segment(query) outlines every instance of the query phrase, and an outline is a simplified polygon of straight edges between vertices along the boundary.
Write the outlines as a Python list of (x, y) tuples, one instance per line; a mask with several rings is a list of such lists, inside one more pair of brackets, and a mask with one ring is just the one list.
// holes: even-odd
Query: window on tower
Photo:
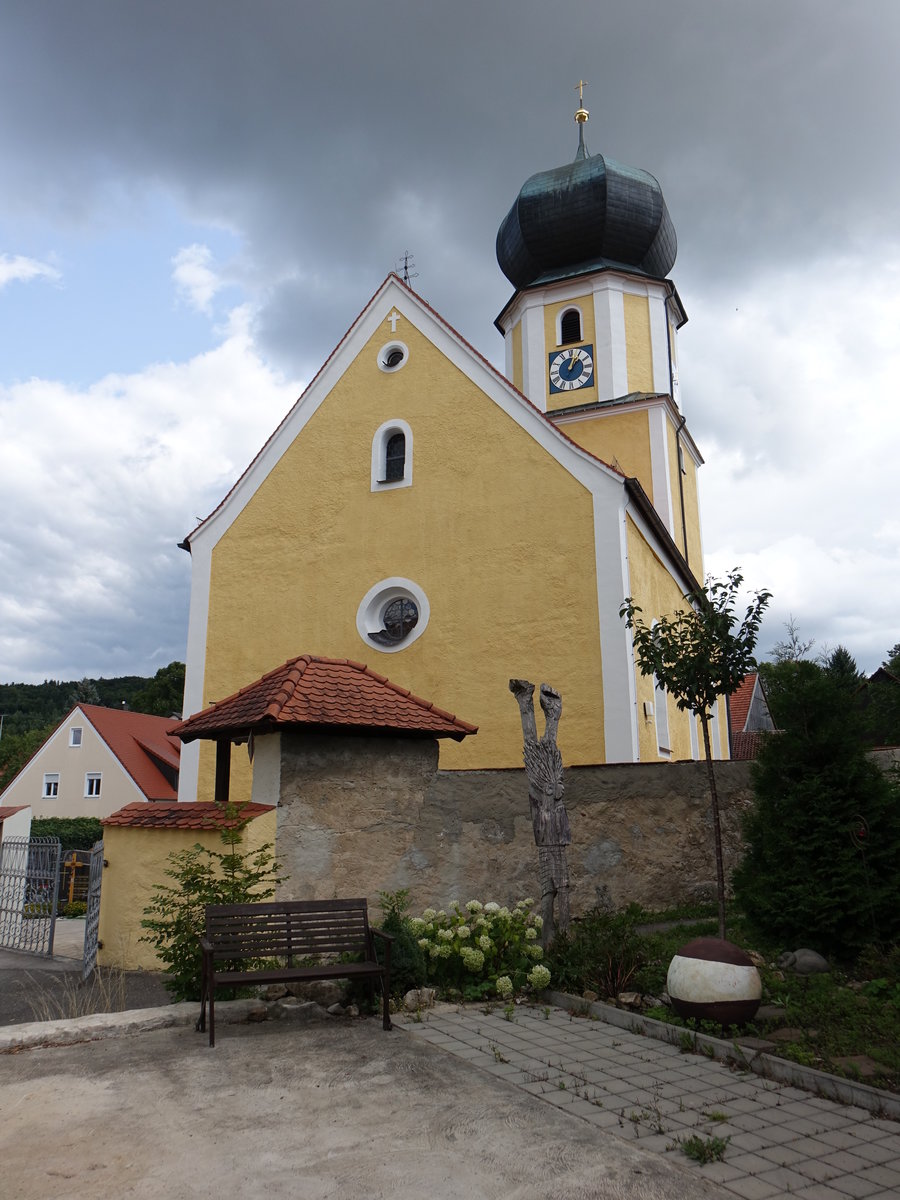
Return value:
[(567, 344), (580, 342), (582, 338), (581, 313), (577, 308), (571, 308), (563, 312), (560, 323), (560, 344)]

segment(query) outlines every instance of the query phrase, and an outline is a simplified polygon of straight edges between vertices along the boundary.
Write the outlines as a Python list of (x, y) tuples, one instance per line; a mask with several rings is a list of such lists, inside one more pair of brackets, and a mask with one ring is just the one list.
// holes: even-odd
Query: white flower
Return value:
[(504, 999), (513, 994), (513, 985), (511, 979), (507, 976), (500, 976), (496, 982), (496, 989), (499, 996)]
[(466, 968), (473, 972), (477, 972), (481, 970), (484, 964), (484, 956), (482, 952), (472, 947), (465, 946), (461, 950), (461, 956)]
[(502, 917), (508, 917), (511, 915), (508, 907), (504, 906), (499, 909), (499, 915)]
[(539, 930), (541, 930), (543, 925), (543, 920), (541, 916), (535, 915), (533, 918), (534, 927)]
[(526, 953), (531, 957), (538, 960), (542, 958), (543, 954), (543, 951), (541, 946), (535, 943), (531, 943), (525, 947)]
[(448, 907), (453, 910), (457, 912), (459, 911), (460, 907), (458, 900), (453, 899), (450, 903)]
[(528, 974), (527, 978), (532, 987), (537, 990), (541, 990), (547, 987), (550, 982), (551, 976), (550, 971), (542, 964), (537, 964)]
[(433, 920), (437, 914), (433, 908), (427, 908), (422, 915), (422, 919), (426, 921), (433, 921)]
[(525, 936), (526, 940), (535, 940), (537, 937), (537, 930), (533, 927), (528, 927), (525, 931)]
[(465, 906), (467, 911), (472, 914), (481, 912), (483, 905), (477, 900), (470, 900)]
[(419, 917), (410, 919), (410, 929), (415, 934), (419, 934), (425, 931), (426, 927), (426, 921)]
[(487, 953), (493, 950), (493, 944), (488, 936), (483, 934), (477, 939), (479, 947), (485, 952)]
[(417, 943), (420, 948), (424, 950), (430, 949), (431, 945), (428, 939), (423, 937), (419, 939)]
[(468, 939), (471, 935), (471, 929), (466, 925), (457, 926), (456, 935), (460, 940)]
[(439, 929), (437, 932), (437, 938), (443, 941), (452, 941), (454, 936), (453, 931), (449, 929)]
[(452, 947), (445, 942), (436, 947), (437, 952), (436, 956), (442, 958), (449, 958), (452, 953)]
[(495, 902), (490, 901), (484, 905), (484, 910), (486, 913), (495, 914), (501, 912), (500, 906)]

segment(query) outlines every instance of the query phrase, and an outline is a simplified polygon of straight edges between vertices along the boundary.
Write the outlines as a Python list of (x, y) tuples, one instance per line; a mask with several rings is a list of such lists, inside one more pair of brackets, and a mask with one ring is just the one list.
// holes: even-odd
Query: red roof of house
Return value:
[(732, 734), (743, 733), (746, 725), (754, 692), (759, 674), (754, 672), (746, 675), (737, 690), (728, 697), (728, 705), (731, 722)]
[(30, 806), (24, 805), (22, 806), (0, 806), (0, 822), (1, 822), (10, 817)]
[(209, 802), (161, 802), (150, 804), (138, 801), (127, 805), (101, 821), (101, 825), (175, 829), (182, 830), (215, 830), (232, 827), (240, 821), (256, 818), (272, 811), (272, 807), (250, 802), (238, 805), (238, 817), (226, 819), (223, 806)]
[(731, 755), (732, 761), (751, 761), (757, 758), (762, 739), (769, 735), (761, 731), (754, 731), (750, 732), (736, 732), (732, 734)]
[(177, 799), (177, 789), (160, 769), (154, 758), (177, 773), (180, 759), (180, 742), (169, 734), (170, 718), (88, 704), (78, 704), (78, 708), (115, 755), (143, 794), (151, 801), (172, 801)]
[(171, 733), (186, 741), (282, 728), (351, 733), (462, 738), (477, 732), (477, 728), (389, 681), (365, 665), (351, 660), (303, 655), (290, 660), (238, 692), (169, 729)]

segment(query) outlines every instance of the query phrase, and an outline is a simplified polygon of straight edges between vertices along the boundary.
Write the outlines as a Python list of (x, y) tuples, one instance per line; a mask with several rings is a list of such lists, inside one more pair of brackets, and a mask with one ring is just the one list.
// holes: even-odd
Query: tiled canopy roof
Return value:
[(209, 802), (160, 802), (149, 804), (142, 802), (133, 802), (102, 820), (101, 825), (173, 829), (182, 830), (214, 830), (231, 827), (241, 821), (256, 818), (272, 811), (272, 807), (256, 803), (246, 803), (239, 805), (237, 818), (226, 819), (222, 806)]
[(391, 682), (387, 678), (354, 661), (305, 655), (292, 659), (231, 696), (194, 715), (169, 730), (185, 742), (200, 738), (216, 738), (284, 728), (310, 731), (363, 734), (395, 734), (401, 736), (451, 738), (458, 740), (477, 732), (477, 728)]
[(26, 805), (22, 806), (0, 806), (0, 822), (1, 822), (24, 810), (29, 806)]

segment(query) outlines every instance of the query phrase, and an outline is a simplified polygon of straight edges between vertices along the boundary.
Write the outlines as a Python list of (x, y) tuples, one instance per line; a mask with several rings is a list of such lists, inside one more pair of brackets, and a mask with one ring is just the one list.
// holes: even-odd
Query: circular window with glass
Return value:
[(357, 628), (363, 640), (383, 652), (389, 653), (405, 648), (419, 637), (427, 625), (429, 614), (429, 606), (423, 590), (411, 581), (395, 577), (382, 581), (371, 589), (360, 604), (357, 615)]
[(408, 359), (408, 347), (403, 343), (398, 341), (388, 343), (379, 350), (377, 360), (379, 369), (387, 373), (392, 373), (400, 369)]

